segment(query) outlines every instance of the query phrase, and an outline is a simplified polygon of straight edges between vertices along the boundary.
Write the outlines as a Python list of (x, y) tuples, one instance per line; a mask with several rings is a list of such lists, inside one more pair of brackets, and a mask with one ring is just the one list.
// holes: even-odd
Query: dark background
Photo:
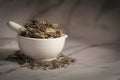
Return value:
[(69, 36), (69, 38), (73, 38), (78, 40), (81, 39), (87, 40), (93, 42), (98, 42), (96, 43), (103, 42), (110, 42), (115, 40), (119, 40), (120, 38), (119, 33), (120, 35), (120, 0), (0, 0), (0, 38), (12, 38), (16, 37), (16, 33), (10, 29), (6, 26), (7, 21), (11, 20), (16, 22), (22, 25), (29, 19), (34, 18), (46, 19), (50, 21), (52, 23), (56, 23), (61, 24), (65, 31)]

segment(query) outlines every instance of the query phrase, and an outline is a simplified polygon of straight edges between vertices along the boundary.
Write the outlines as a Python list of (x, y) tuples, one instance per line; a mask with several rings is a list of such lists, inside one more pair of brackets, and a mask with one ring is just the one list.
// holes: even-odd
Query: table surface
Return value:
[(112, 41), (114, 42), (98, 43), (93, 43), (95, 44), (82, 40), (68, 39), (66, 42), (63, 52), (63, 54), (68, 55), (77, 59), (75, 63), (72, 64), (66, 68), (57, 69), (51, 70), (39, 70), (41, 69), (32, 70), (25, 68), (21, 68), (18, 64), (11, 62), (2, 60), (9, 55), (15, 53), (13, 52), (19, 49), (17, 43), (16, 39), (12, 38), (5, 39), (0, 39), (0, 76), (0, 80), (120, 80), (120, 40)]

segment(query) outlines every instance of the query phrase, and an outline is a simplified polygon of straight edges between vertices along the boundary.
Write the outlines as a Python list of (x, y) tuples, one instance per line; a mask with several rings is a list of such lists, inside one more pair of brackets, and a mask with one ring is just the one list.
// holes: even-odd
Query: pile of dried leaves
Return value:
[(50, 23), (46, 20), (32, 19), (33, 20), (29, 20), (29, 22), (28, 22), (24, 25), (25, 29), (25, 30), (20, 33), (21, 36), (33, 38), (47, 39), (50, 38), (56, 38), (62, 36), (62, 31), (61, 27), (57, 24), (52, 24)]
[(30, 69), (45, 69), (43, 70), (49, 69), (64, 68), (65, 68), (72, 63), (76, 61), (75, 60), (74, 58), (71, 58), (62, 54), (59, 55), (56, 60), (48, 61), (40, 61), (38, 62), (37, 60), (37, 62), (30, 58), (26, 56), (22, 53), (20, 51), (16, 51), (15, 54), (8, 56), (8, 58), (6, 60), (14, 62), (16, 62), (22, 66), (20, 67), (26, 67)]

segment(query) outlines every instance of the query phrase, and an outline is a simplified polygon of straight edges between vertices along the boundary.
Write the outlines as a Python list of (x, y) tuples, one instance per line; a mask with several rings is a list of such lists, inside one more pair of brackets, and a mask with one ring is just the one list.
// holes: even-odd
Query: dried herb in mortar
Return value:
[(15, 54), (8, 56), (9, 57), (5, 60), (16, 62), (20, 65), (22, 66), (20, 67), (26, 67), (30, 69), (37, 69), (35, 68), (40, 69), (45, 69), (43, 70), (50, 69), (65, 68), (72, 63), (75, 62), (75, 59), (64, 55), (62, 54), (59, 55), (56, 60), (48, 61), (40, 61), (38, 62), (37, 60), (37, 62), (25, 55), (19, 51), (16, 51)]
[(50, 23), (46, 20), (32, 19), (33, 20), (29, 20), (29, 22), (28, 22), (23, 26), (27, 29), (26, 30), (21, 32), (20, 35), (26, 37), (35, 38), (39, 38), (43, 39), (48, 38), (56, 38), (62, 36), (62, 31), (61, 27), (57, 24), (52, 24)]

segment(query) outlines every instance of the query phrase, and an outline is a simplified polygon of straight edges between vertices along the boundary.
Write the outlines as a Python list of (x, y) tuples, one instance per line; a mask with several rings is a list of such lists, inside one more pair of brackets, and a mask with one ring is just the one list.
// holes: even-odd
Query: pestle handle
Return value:
[(9, 27), (16, 32), (19, 33), (22, 31), (26, 30), (24, 27), (12, 21), (8, 21), (7, 23), (8, 27)]

